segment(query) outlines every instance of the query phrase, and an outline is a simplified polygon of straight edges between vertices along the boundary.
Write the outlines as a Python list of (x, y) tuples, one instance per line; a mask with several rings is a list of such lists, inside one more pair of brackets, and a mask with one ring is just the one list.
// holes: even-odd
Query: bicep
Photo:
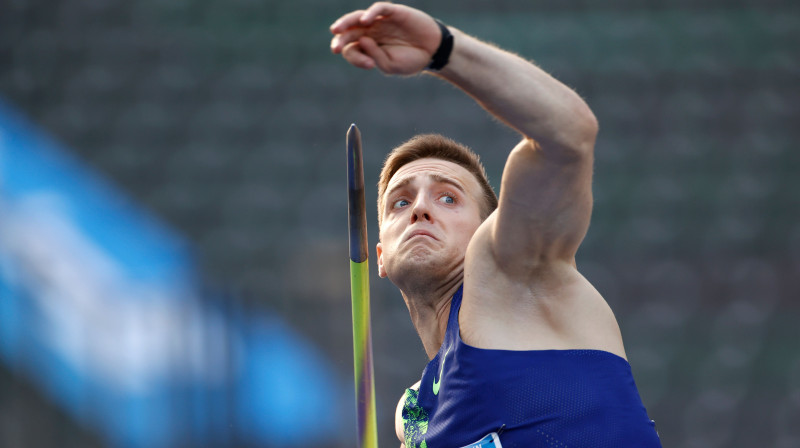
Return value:
[(532, 140), (523, 140), (510, 154), (504, 170), (498, 208), (492, 227), (492, 250), (499, 266), (504, 266), (524, 274), (542, 262), (559, 261), (571, 262), (588, 229), (593, 202), (591, 189), (593, 157), (591, 149), (558, 150), (546, 151)]

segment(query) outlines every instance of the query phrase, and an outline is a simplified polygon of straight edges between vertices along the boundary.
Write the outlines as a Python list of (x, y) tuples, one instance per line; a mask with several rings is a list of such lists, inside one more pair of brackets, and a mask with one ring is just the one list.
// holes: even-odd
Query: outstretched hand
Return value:
[(406, 6), (383, 2), (375, 3), (365, 10), (354, 11), (344, 15), (331, 25), (330, 30), (334, 35), (331, 44), (331, 51), (335, 54), (340, 54), (351, 64), (362, 69), (371, 69), (375, 67), (387, 74), (408, 75), (418, 73), (428, 65), (441, 40), (441, 31), (433, 18), (422, 11)]

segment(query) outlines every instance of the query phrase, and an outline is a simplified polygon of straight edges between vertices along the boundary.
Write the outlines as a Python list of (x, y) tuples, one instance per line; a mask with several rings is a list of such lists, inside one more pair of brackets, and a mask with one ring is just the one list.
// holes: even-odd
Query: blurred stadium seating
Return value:
[[(595, 208), (592, 225), (579, 255), (578, 266), (610, 303), (620, 321), (630, 361), (644, 401), (667, 447), (800, 447), (800, 119), (800, 9), (792, 0), (614, 1), (419, 1), (410, 4), (426, 9), (448, 23), (532, 59), (586, 97), (602, 125), (596, 149)], [(7, 0), (0, 7), (0, 96), (191, 241), (208, 284), (227, 286), (244, 305), (279, 315), (325, 353), (343, 378), (352, 373), (344, 179), (344, 134), (350, 122), (357, 122), (364, 136), (366, 181), (374, 185), (385, 152), (417, 132), (442, 132), (478, 150), (497, 188), (507, 151), (518, 139), (458, 91), (430, 77), (391, 79), (351, 68), (328, 52), (328, 24), (343, 12), (366, 4), (340, 0), (252, 1), (180, 0), (161, 2)], [(381, 445), (394, 445), (392, 417), (403, 388), (415, 382), (427, 361), (398, 292), (372, 273), (373, 326)], [(50, 402), (26, 375), (0, 364), (0, 447), (103, 446), (109, 441)], [(331, 441), (330, 446), (353, 446), (348, 439)], [(377, 242), (377, 228), (371, 223), (371, 242)], [(344, 422), (355, 430), (353, 414)]]

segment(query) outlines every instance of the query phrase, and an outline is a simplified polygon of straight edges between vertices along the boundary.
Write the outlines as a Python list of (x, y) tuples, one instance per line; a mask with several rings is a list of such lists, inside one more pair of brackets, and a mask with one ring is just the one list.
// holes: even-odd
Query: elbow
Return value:
[(586, 103), (581, 103), (579, 107), (572, 108), (561, 114), (556, 114), (539, 122), (532, 122), (528, 128), (522, 126), (522, 129), (530, 129), (530, 132), (522, 132), (526, 140), (531, 148), (538, 148), (546, 152), (550, 152), (552, 156), (568, 161), (575, 161), (583, 159), (592, 159), (595, 143), (599, 130), (598, 120)]
[(553, 140), (548, 142), (544, 141), (542, 143), (555, 149), (564, 157), (569, 160), (592, 159), (596, 138), (599, 130), (599, 126), (595, 115), (586, 107), (584, 111), (574, 114), (570, 123), (566, 126), (561, 126), (559, 131), (553, 136)]
[(574, 141), (571, 142), (573, 148), (579, 152), (584, 153), (592, 154), (599, 129), (599, 125), (596, 117), (591, 110), (587, 106), (581, 114), (577, 128), (574, 133)]

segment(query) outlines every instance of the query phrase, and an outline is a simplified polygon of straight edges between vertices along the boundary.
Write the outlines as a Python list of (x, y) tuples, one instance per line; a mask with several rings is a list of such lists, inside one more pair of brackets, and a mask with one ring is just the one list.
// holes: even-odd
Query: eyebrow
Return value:
[(451, 185), (460, 191), (461, 193), (466, 194), (466, 192), (459, 182), (449, 177), (438, 174), (431, 174), (430, 176), (434, 181), (438, 183), (442, 183)]
[[(466, 192), (459, 182), (449, 177), (436, 173), (426, 175), (436, 182), (451, 185), (460, 191), (461, 193), (466, 195)], [(410, 184), (417, 176), (410, 176), (403, 179), (391, 187), (385, 194), (386, 197), (391, 196), (395, 191), (403, 188)]]

